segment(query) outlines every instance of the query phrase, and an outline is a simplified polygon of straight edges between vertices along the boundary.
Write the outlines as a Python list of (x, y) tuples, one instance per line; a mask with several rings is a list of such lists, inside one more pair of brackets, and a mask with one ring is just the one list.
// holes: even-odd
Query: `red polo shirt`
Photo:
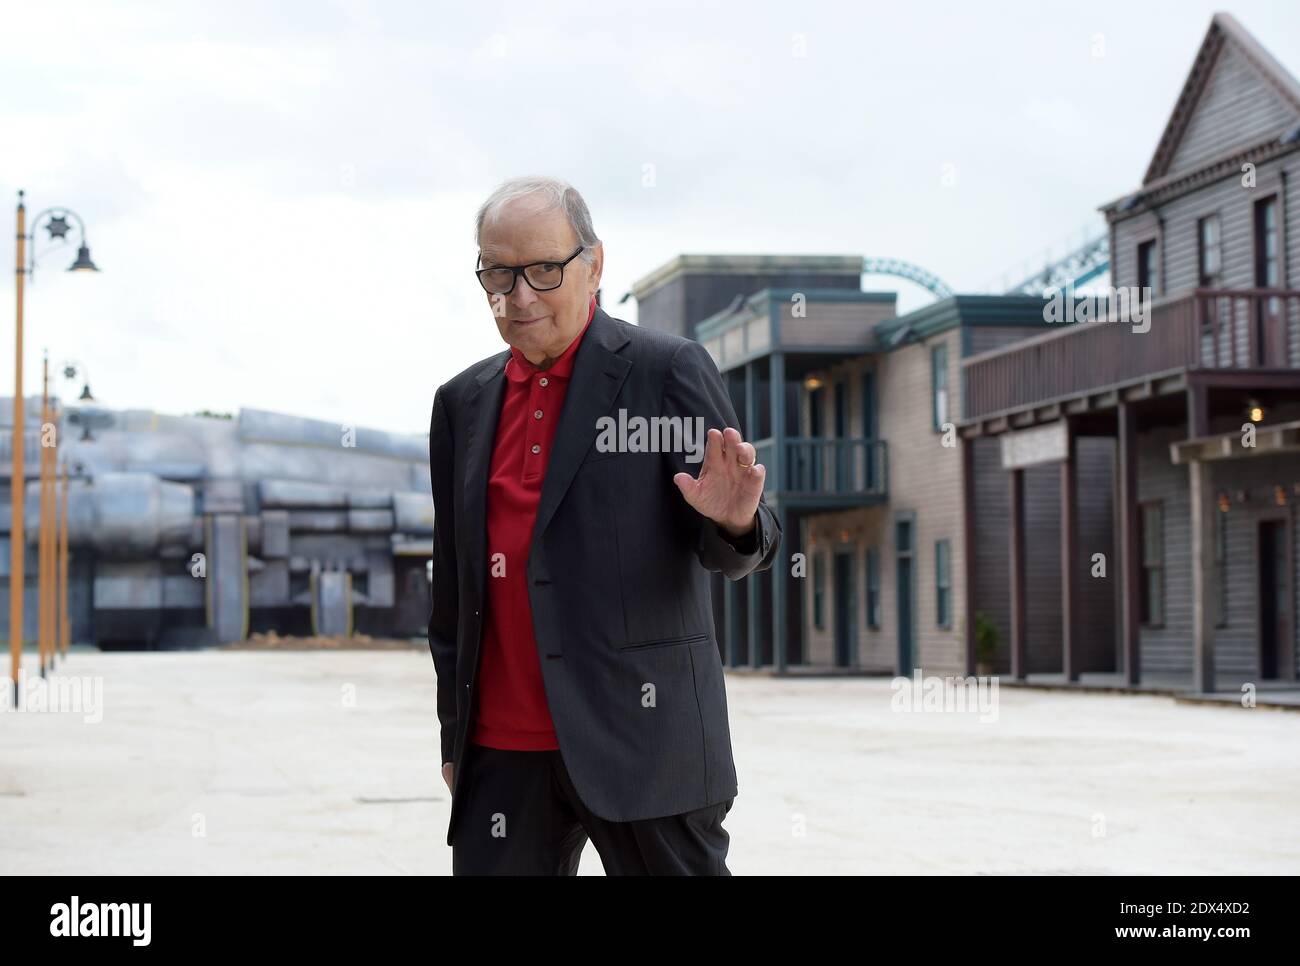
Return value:
[(486, 501), (487, 549), (487, 597), (484, 632), (477, 682), (477, 709), (470, 741), (494, 748), (516, 750), (555, 750), (559, 748), (544, 690), (528, 592), (526, 571), (531, 540), (547, 464), (578, 348), (594, 314), (596, 304), (593, 297), (585, 327), (549, 369), (537, 369), (514, 346), (505, 367), (506, 387), (491, 460)]

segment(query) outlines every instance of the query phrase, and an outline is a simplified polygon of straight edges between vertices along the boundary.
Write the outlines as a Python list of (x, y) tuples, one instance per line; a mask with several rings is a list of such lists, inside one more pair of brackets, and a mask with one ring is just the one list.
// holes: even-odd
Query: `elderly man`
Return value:
[(735, 580), (770, 566), (779, 549), (780, 525), (762, 499), (765, 470), (743, 438), (715, 364), (699, 343), (612, 319), (595, 303), (604, 257), (585, 202), (574, 188), (554, 179), (528, 178), (503, 183), (477, 212), (478, 278), (507, 349), (465, 369), (435, 393), (430, 430), (430, 459), (435, 516), (430, 647), (437, 675), (443, 775), (453, 796), (448, 831), (454, 874), (574, 874), (589, 837), (609, 874), (727, 874), (728, 837), (721, 824), (737, 793), (722, 667), (714, 635), (709, 570)]

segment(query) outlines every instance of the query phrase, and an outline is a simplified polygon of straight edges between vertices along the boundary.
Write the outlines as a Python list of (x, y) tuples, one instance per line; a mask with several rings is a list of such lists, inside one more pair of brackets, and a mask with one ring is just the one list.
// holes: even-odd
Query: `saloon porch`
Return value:
[[(1270, 289), (1197, 290), (1155, 303), (1149, 330), (1118, 323), (1078, 323), (963, 360), (966, 417), (960, 429), (967, 458), (973, 466), (1001, 465), (1004, 483), (989, 487), (990, 474), (974, 474), (965, 499), (973, 531), (964, 563), (973, 592), (967, 600), (969, 627), (982, 612), (1006, 641), (995, 662), (1017, 680), (1044, 676), (1070, 683), (1173, 687), (1205, 693), (1246, 683), (1294, 687), (1297, 666), (1294, 507), (1300, 490), (1300, 292)], [(973, 634), (967, 664), (975, 664)]]

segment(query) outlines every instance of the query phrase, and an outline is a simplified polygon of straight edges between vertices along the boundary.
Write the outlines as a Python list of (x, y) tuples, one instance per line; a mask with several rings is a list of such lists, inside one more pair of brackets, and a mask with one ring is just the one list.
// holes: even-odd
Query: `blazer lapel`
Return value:
[(463, 521), (468, 539), (468, 572), (476, 577), (476, 590), (480, 604), (486, 601), (486, 493), (492, 453), (505, 391), (504, 367), (510, 353), (506, 350), (498, 355), (477, 377), (477, 388), (468, 400), (471, 415), (466, 446), (466, 466), (464, 480)]
[(633, 363), (618, 351), (629, 341), (611, 318), (598, 305), (574, 360), (574, 366), (547, 466), (532, 536), (532, 549), (536, 546), (568, 489), (579, 466), (596, 439), (598, 418), (608, 414)]

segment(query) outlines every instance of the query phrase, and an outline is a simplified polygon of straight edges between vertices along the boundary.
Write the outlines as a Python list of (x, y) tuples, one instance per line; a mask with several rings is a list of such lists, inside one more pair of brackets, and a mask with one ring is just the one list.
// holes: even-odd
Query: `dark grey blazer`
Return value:
[[(565, 765), (584, 803), (595, 815), (617, 822), (684, 813), (737, 795), (722, 667), (714, 633), (709, 570), (733, 580), (770, 567), (778, 551), (781, 530), (773, 511), (761, 501), (752, 540), (732, 543), (685, 502), (671, 477), (682, 470), (697, 478), (702, 465), (681, 452), (603, 452), (595, 445), (601, 416), (703, 416), (705, 428), (740, 427), (714, 361), (700, 343), (615, 320), (598, 306), (579, 347), (547, 467), (527, 564), (529, 594), (545, 692)], [(436, 673), (442, 761), (460, 762), (471, 720), (485, 605), (487, 562), (485, 505), (488, 470), (505, 387), (507, 349), (466, 369), (436, 390), (430, 429), (430, 461), (435, 512), (432, 605), (428, 634)], [(449, 845), (464, 789), (456, 781), (448, 830)]]

